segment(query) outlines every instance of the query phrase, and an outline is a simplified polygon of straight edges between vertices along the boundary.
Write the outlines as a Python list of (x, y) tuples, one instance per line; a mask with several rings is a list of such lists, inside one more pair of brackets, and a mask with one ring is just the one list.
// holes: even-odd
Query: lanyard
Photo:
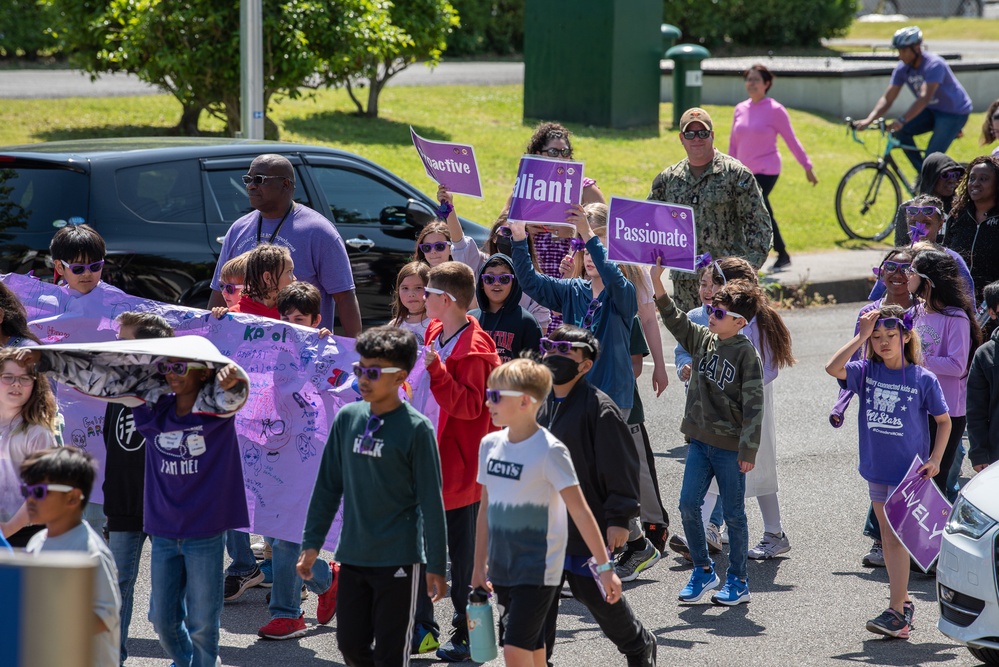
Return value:
[[(294, 208), (295, 205), (293, 201), (284, 215), (280, 220), (277, 226), (268, 239), (268, 244), (272, 244), (278, 233), (288, 216)], [(262, 227), (262, 213), (258, 213), (257, 229), (256, 236), (256, 244), (259, 245), (261, 241)]]

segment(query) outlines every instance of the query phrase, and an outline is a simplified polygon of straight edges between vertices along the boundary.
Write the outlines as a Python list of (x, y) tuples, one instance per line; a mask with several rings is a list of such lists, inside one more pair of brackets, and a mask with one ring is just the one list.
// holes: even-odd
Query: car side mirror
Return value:
[(412, 199), (409, 199), (406, 208), (406, 222), (411, 225), (421, 229), (435, 220), (437, 216), (435, 211), (424, 202)]

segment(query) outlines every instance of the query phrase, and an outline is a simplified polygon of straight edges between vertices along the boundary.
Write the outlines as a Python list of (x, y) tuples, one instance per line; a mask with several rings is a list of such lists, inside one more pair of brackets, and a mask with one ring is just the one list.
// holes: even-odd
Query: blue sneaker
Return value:
[(716, 574), (712, 563), (710, 571), (704, 571), (702, 567), (695, 566), (694, 570), (687, 584), (681, 591), (678, 598), (682, 602), (697, 602), (707, 592), (718, 587), (721, 581)]
[(417, 624), (414, 629), (414, 634), (411, 643), (411, 654), (420, 654), (434, 652), (440, 647), (440, 642), (436, 633), (422, 624)]
[(258, 587), (271, 588), (273, 584), (273, 578), (272, 559), (265, 559), (259, 563), (260, 569), (264, 576), (264, 579), (257, 585)]
[(743, 603), (747, 603), (751, 601), (751, 596), (747, 582), (739, 579), (733, 575), (729, 574), (724, 585), (721, 590), (714, 594), (711, 598), (712, 603), (719, 605), (734, 606)]

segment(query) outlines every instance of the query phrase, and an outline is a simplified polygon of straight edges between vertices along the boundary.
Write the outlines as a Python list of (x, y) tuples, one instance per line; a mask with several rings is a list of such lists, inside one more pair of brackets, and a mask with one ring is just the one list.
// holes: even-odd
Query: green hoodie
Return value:
[(685, 413), (680, 430), (690, 438), (721, 449), (739, 452), (739, 460), (754, 464), (760, 443), (764, 404), (764, 381), (761, 361), (755, 347), (747, 337), (738, 335), (722, 341), (706, 327), (691, 322), (685, 313), (678, 309), (668, 295), (664, 295), (655, 301), (664, 323), (682, 347), (692, 353), (692, 372), (688, 386)]

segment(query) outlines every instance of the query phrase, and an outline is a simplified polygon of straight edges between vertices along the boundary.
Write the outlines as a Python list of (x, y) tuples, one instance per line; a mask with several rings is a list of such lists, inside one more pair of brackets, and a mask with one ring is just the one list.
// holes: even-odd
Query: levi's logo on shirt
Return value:
[(487, 474), (514, 480), (520, 480), (523, 465), (521, 464), (507, 462), (495, 459), (489, 459), (487, 462)]

